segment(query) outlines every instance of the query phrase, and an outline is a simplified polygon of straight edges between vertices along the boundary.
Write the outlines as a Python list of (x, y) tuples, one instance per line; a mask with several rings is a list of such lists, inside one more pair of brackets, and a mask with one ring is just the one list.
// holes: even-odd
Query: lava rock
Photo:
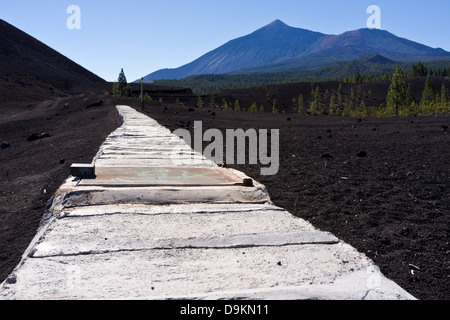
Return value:
[(38, 140), (50, 137), (51, 135), (47, 133), (34, 133), (30, 135), (29, 135), (27, 139), (29, 142)]
[(380, 243), (387, 246), (391, 245), (391, 240), (386, 236), (380, 235), (379, 238)]
[(103, 101), (102, 100), (98, 100), (100, 101), (97, 101), (93, 103), (86, 106), (86, 108), (98, 107), (103, 105)]
[(335, 158), (331, 155), (327, 153), (323, 154), (322, 154), (321, 158), (324, 159), (333, 159)]
[(361, 158), (363, 157), (367, 157), (368, 155), (366, 151), (362, 151), (358, 152), (357, 156)]

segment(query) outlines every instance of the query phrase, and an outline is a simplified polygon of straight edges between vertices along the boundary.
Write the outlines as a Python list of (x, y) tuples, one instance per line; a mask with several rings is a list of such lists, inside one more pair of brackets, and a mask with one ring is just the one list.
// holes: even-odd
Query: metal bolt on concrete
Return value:
[(127, 106), (117, 106), (122, 125), (107, 138), (92, 163), (96, 175), (95, 179), (70, 176), (55, 195), (51, 206), (42, 221), (41, 226), (18, 266), (0, 287), (0, 299), (74, 300), (89, 299), (146, 299), (155, 300), (178, 299), (289, 299), (359, 300), (368, 299), (407, 300), (416, 299), (382, 274), (377, 266), (367, 257), (329, 233), (318, 230), (306, 221), (295, 217), (284, 209), (274, 206), (264, 186), (238, 171), (220, 168), (212, 161), (195, 152), (180, 139), (155, 121)]

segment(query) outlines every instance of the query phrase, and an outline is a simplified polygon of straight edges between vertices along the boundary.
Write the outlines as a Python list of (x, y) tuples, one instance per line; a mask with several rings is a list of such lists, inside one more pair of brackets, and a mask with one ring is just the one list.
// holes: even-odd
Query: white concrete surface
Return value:
[[(128, 186), (118, 187), (79, 185), (79, 179), (70, 177), (55, 195), (52, 205), (44, 216), (41, 226), (18, 266), (0, 288), (0, 299), (74, 300), (87, 299), (149, 299), (154, 300), (177, 299), (324, 299), (357, 300), (370, 299), (407, 300), (415, 298), (385, 277), (371, 260), (331, 234), (318, 230), (308, 222), (295, 217), (284, 209), (274, 206), (264, 186), (255, 181), (253, 188), (239, 185), (207, 186)], [(156, 122), (126, 106), (117, 106), (123, 125), (107, 138), (93, 162), (99, 171), (108, 167), (185, 167), (186, 163), (176, 155), (179, 150), (194, 154), (199, 168), (216, 168), (216, 164), (193, 151)], [(241, 179), (248, 178), (241, 172), (229, 170)]]

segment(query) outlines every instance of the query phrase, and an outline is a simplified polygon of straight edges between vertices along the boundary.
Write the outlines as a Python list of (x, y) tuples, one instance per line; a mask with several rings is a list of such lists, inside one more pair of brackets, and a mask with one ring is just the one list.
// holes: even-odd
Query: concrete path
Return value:
[(196, 153), (179, 138), (153, 120), (126, 106), (117, 106), (122, 125), (107, 138), (92, 164), (95, 169), (96, 179), (82, 179), (71, 176), (57, 193), (43, 220), (35, 238), (25, 253), (21, 262), (0, 288), (0, 299), (71, 299), (148, 299), (155, 300), (178, 299), (327, 299), (361, 300), (366, 299), (415, 299), (410, 294), (382, 275), (371, 260), (332, 234), (318, 230), (309, 223), (292, 215), (284, 209), (274, 206), (264, 186), (235, 170), (220, 168), (213, 162)]

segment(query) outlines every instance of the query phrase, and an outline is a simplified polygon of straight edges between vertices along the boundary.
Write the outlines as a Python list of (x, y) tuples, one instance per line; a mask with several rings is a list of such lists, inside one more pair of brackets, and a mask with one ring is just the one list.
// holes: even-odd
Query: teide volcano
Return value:
[(435, 49), (394, 35), (384, 30), (370, 29), (362, 29), (351, 31), (338, 35), (329, 35), (304, 29), (291, 27), (279, 20), (275, 20), (268, 25), (246, 36), (231, 41), (190, 63), (175, 69), (163, 69), (150, 74), (143, 79), (147, 81), (165, 79), (179, 79), (198, 74), (247, 73), (298, 70), (316, 68), (331, 62), (357, 59), (370, 55), (380, 55), (386, 58), (399, 61), (424, 61), (450, 59), (450, 53), (440, 49)]

